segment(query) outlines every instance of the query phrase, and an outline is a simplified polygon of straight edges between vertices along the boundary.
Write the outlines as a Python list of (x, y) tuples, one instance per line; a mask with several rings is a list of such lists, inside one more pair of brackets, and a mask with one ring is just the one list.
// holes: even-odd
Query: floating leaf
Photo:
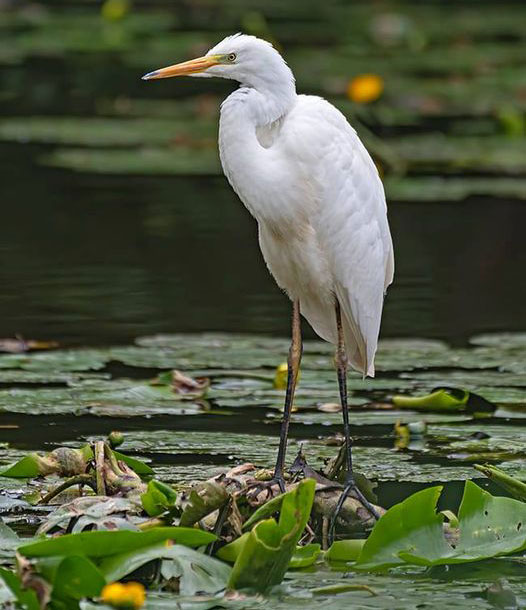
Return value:
[(496, 410), (496, 406), (482, 397), (463, 389), (447, 387), (438, 387), (433, 390), (431, 394), (416, 397), (408, 396), (393, 396), (392, 401), (394, 405), (400, 408), (408, 408), (417, 411), (434, 411), (443, 412), (468, 410), (474, 412), (492, 412)]
[(154, 471), (150, 466), (140, 460), (116, 451), (112, 450), (113, 454), (117, 459), (122, 461), (128, 466), (133, 469), (136, 473), (142, 476), (146, 476), (153, 475)]
[(183, 595), (194, 595), (199, 592), (214, 593), (224, 589), (230, 574), (230, 568), (225, 564), (213, 558), (178, 544), (170, 545), (162, 543), (115, 555), (104, 560), (99, 565), (108, 582), (119, 580), (149, 562), (155, 560), (162, 560), (161, 573), (166, 580), (178, 580), (178, 591)]
[(14, 556), (15, 550), (20, 544), (21, 541), (17, 534), (10, 528), (0, 519), (0, 558), (10, 558)]
[(122, 531), (98, 531), (69, 534), (56, 538), (42, 540), (23, 545), (18, 549), (20, 553), (30, 558), (63, 555), (72, 555), (76, 554), (93, 558), (99, 558), (131, 551), (151, 545), (161, 541), (169, 540), (184, 545), (197, 547), (210, 543), (216, 539), (216, 535), (194, 528), (170, 527), (158, 527), (144, 532)]
[(137, 524), (130, 519), (130, 515), (136, 515), (141, 511), (136, 502), (123, 497), (83, 496), (62, 504), (48, 516), (37, 531), (38, 535), (47, 533), (58, 527), (71, 533), (81, 532), (86, 529), (95, 530), (138, 529)]
[(496, 556), (510, 554), (526, 548), (526, 530), (522, 527), (526, 520), (526, 504), (510, 498), (494, 497), (470, 481), (466, 481), (458, 517), (459, 523), (459, 538), (455, 546), (451, 546), (444, 537), (443, 526), (444, 515), (436, 512), (436, 504), (442, 488), (438, 487), (429, 488), (414, 494), (399, 504), (392, 507), (377, 523), (366, 543), (355, 565), (357, 569), (377, 570), (407, 563), (426, 566), (472, 562)]
[(469, 393), (465, 390), (460, 390), (448, 391), (443, 388), (438, 388), (430, 394), (423, 396), (414, 397), (410, 396), (393, 396), (392, 401), (395, 406), (402, 408), (409, 408), (414, 410), (445, 411), (456, 411), (464, 409), (469, 397)]

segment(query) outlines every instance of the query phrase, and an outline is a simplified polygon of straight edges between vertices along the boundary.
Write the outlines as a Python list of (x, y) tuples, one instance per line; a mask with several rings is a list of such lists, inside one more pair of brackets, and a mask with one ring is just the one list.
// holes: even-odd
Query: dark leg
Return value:
[(356, 485), (353, 474), (352, 459), (352, 440), (350, 435), (346, 377), (348, 363), (344, 340), (341, 316), (341, 309), (337, 298), (335, 304), (335, 309), (338, 339), (335, 359), (343, 418), (346, 456), (346, 477), (345, 486), (331, 519), (329, 530), (329, 542), (332, 543), (337, 517), (346, 499), (352, 490), (352, 492), (377, 520), (379, 515), (363, 495)]
[(288, 371), (286, 395), (283, 418), (281, 427), (280, 442), (274, 475), (274, 479), (279, 485), (282, 492), (286, 491), (283, 474), (286, 453), (288, 432), (292, 405), (302, 354), (302, 344), (299, 300), (293, 301), (292, 320), (292, 335), (291, 344), (288, 357)]

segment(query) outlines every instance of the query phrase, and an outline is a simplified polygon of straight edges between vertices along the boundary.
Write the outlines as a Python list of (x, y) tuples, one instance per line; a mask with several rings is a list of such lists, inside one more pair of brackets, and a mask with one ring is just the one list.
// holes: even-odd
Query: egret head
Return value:
[(202, 57), (156, 70), (143, 76), (143, 80), (159, 79), (185, 75), (203, 77), (218, 77), (235, 80), (246, 86), (253, 87), (257, 89), (268, 88), (285, 83), (294, 87), (294, 78), (285, 61), (272, 45), (268, 42), (250, 35), (236, 34), (224, 39), (211, 49)]

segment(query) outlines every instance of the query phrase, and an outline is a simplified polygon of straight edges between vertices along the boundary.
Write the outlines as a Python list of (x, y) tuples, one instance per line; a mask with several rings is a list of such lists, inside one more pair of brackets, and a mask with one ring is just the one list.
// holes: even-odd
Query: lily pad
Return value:
[(443, 514), (434, 512), (442, 487), (429, 488), (415, 494), (390, 509), (378, 522), (367, 540), (355, 565), (357, 569), (374, 570), (383, 569), (406, 563), (427, 566), (473, 562), (501, 555), (514, 553), (526, 547), (526, 532), (522, 531), (522, 525), (526, 518), (526, 504), (514, 499), (492, 496), (471, 482), (467, 480), (459, 513), (459, 540), (451, 545), (444, 536)]
[(162, 543), (115, 555), (102, 561), (100, 567), (108, 582), (117, 581), (149, 562), (156, 560), (162, 560), (160, 570), (163, 577), (174, 585), (177, 581), (178, 591), (183, 595), (194, 595), (199, 592), (208, 593), (215, 593), (225, 588), (228, 579), (230, 575), (230, 567), (218, 560), (178, 544), (168, 545)]

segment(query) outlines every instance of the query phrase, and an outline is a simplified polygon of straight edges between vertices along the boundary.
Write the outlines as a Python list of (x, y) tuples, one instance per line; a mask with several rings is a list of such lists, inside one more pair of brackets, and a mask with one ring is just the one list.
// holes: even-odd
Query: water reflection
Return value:
[[(289, 303), (270, 278), (258, 250), (255, 224), (222, 178), (161, 178), (92, 176), (35, 167), (32, 161), (34, 151), (27, 147), (5, 144), (1, 150), (5, 162), (0, 169), (4, 202), (0, 232), (1, 259), (0, 264), (0, 337), (21, 333), (28, 337), (55, 338), (75, 343), (124, 342), (139, 334), (166, 331), (215, 330), (288, 334)], [(383, 334), (441, 337), (460, 343), (474, 333), (485, 330), (520, 329), (526, 327), (524, 307), (526, 253), (523, 247), (522, 227), (526, 226), (526, 206), (517, 203), (473, 201), (459, 204), (391, 204), (390, 216), (397, 255), (397, 276), (386, 302)]]

